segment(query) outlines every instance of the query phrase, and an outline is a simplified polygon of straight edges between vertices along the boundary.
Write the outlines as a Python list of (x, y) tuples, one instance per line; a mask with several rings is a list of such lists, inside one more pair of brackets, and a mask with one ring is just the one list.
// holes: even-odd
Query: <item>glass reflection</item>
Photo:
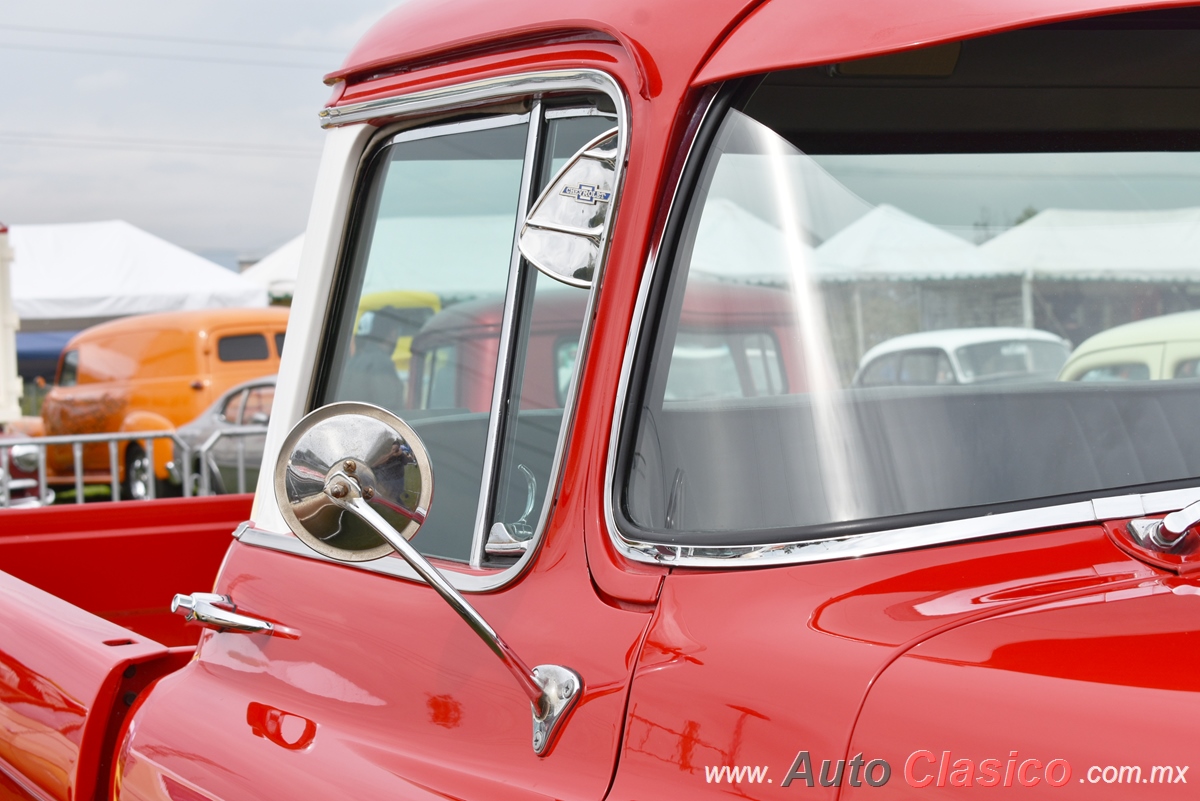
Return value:
[(730, 544), (776, 541), (974, 516), (1057, 498), (1072, 500), (1200, 476), (1200, 438), (1188, 420), (1200, 396), (1200, 316), (1200, 243), (1200, 155), (1188, 152), (806, 154), (770, 126), (739, 111), (728, 112), (687, 216), (645, 389), (621, 504), (626, 515), (651, 540)]

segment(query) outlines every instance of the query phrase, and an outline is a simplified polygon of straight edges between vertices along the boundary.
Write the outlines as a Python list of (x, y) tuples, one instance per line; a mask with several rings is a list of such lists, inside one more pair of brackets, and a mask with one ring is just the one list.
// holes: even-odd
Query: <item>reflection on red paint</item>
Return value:
[(164, 790), (168, 798), (172, 801), (212, 801), (211, 797), (194, 789), (167, 775), (162, 775), (160, 778)]
[(276, 708), (255, 702), (250, 702), (247, 708), (247, 721), (253, 733), (289, 750), (302, 750), (311, 745), (316, 735), (317, 725), (314, 721)]
[(430, 713), (430, 721), (435, 724), (449, 729), (458, 727), (462, 719), (462, 705), (451, 696), (445, 694), (428, 697), (427, 703)]

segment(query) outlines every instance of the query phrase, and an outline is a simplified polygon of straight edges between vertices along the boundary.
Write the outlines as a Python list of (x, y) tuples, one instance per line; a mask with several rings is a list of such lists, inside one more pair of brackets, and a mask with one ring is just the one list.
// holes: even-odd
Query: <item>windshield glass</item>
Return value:
[[(1019, 96), (998, 107), (943, 93), (944, 108), (913, 100), (911, 113), (889, 86), (873, 117), (870, 93), (858, 84), (843, 105), (833, 103), (831, 70), (798, 71), (766, 78), (750, 100), (725, 114), (697, 178), (668, 273), (661, 266), (657, 316), (631, 411), (617, 504), (642, 541), (704, 545), (768, 543), (888, 529), (1180, 485), (1200, 474), (1200, 434), (1193, 422), (1200, 386), (1194, 379), (1200, 352), (1200, 232), (1200, 159), (1189, 138), (1111, 131), (1155, 118), (1106, 114), (1103, 104), (1050, 103), (1021, 121), (1028, 131), (993, 137), (1023, 106)], [(897, 126), (940, 125), (945, 131), (888, 136), (889, 113)], [(1062, 130), (1107, 126), (1103, 135)], [(836, 126), (864, 128), (838, 138)]]

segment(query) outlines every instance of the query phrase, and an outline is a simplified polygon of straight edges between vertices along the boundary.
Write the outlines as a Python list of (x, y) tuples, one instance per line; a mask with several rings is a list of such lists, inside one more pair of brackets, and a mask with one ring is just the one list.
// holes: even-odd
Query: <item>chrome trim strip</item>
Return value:
[(541, 117), (541, 100), (535, 100), (530, 113), (524, 116), (529, 122), (518, 202), (519, 215), (514, 227), (510, 255), (510, 265), (502, 314), (501, 327), (485, 447), (480, 496), (478, 502), (469, 560), (470, 567), (482, 568), (483, 548), (490, 525), (489, 520), (499, 455), (497, 448), (501, 421), (505, 411), (511, 365), (508, 355), (512, 346), (514, 318), (522, 257), (517, 245), (524, 218), (528, 216), (531, 201), (535, 162), (540, 141)]
[[(442, 572), (455, 588), (464, 592), (486, 592), (498, 590), (521, 576), (536, 555), (559, 490), (566, 445), (572, 432), (577, 411), (578, 386), (594, 330), (594, 310), (607, 262), (610, 231), (619, 211), (625, 166), (628, 158), (629, 112), (627, 98), (614, 78), (599, 70), (582, 69), (531, 73), (470, 83), (343, 107), (322, 127), (334, 127), (384, 116), (406, 116), (421, 115), (463, 105), (485, 105), (516, 97), (539, 96), (543, 93), (567, 94), (602, 93), (613, 101), (619, 133), (613, 198), (608, 227), (601, 238), (599, 264), (587, 302), (576, 361), (564, 402), (564, 414), (548, 479), (545, 499), (529, 549), (512, 565), (488, 574), (459, 573), (444, 562)], [(261, 530), (247, 524), (233, 534), (240, 542), (309, 558), (330, 561), (310, 549), (292, 535)], [(386, 557), (372, 562), (350, 564), (331, 562), (356, 569), (388, 575), (418, 583), (425, 583), (403, 559)]]
[[(416, 571), (398, 556), (387, 556), (371, 562), (340, 562), (319, 554), (308, 547), (292, 534), (269, 531), (247, 525), (234, 534), (241, 543), (342, 566), (347, 568), (385, 575), (418, 583), (425, 583)], [(494, 591), (509, 582), (515, 575), (517, 564), (497, 573), (484, 575), (460, 573), (453, 570), (453, 565), (462, 563), (439, 562), (437, 566), (450, 583), (459, 591), (471, 593)], [(528, 552), (517, 565), (528, 562)]]
[(533, 228), (552, 231), (589, 239), (598, 242), (602, 229), (583, 229), (561, 224), (549, 222), (534, 222), (529, 219), (525, 224)]
[(528, 112), (521, 114), (507, 114), (477, 119), (439, 124), (435, 123), (427, 127), (414, 128), (399, 132), (390, 138), (387, 144), (394, 144), (436, 138), (462, 132), (476, 132), (514, 126), (530, 122), (531, 116)]
[(322, 127), (329, 128), (386, 117), (405, 116), (435, 111), (450, 107), (463, 109), (497, 102), (506, 98), (534, 96), (544, 92), (555, 92), (580, 90), (601, 92), (614, 98), (618, 109), (618, 117), (627, 117), (624, 112), (625, 101), (615, 81), (605, 73), (592, 69), (550, 71), (492, 78), (459, 85), (340, 106), (327, 107), (318, 114)]
[(1200, 487), (1187, 489), (1111, 497), (912, 527), (859, 534), (844, 537), (756, 546), (679, 546), (642, 543), (620, 537), (617, 546), (626, 557), (640, 562), (702, 568), (767, 566), (809, 563), (874, 555), (1067, 526), (1091, 524), (1106, 521), (1176, 511), (1200, 500)]
[(616, 120), (617, 116), (615, 113), (603, 111), (596, 108), (560, 108), (547, 110), (545, 114), (545, 120), (551, 120), (568, 118), (591, 117), (603, 117)]
[[(626, 539), (617, 525), (613, 505), (614, 500), (616, 460), (623, 414), (631, 378), (632, 364), (642, 330), (648, 296), (655, 276), (657, 263), (668, 228), (664, 221), (663, 228), (656, 240), (651, 243), (635, 303), (622, 362), (611, 425), (605, 469), (603, 506), (605, 522), (612, 542), (623, 555), (638, 561), (659, 562), (656, 558), (646, 559), (638, 548), (649, 545)], [(689, 168), (693, 158), (696, 139), (718, 96), (713, 94), (699, 115), (701, 121), (695, 128), (669, 203), (665, 220), (669, 221), (674, 213), (679, 191), (679, 181)]]
[[(656, 274), (667, 225), (651, 247), (638, 292), (622, 364), (609, 439), (604, 488), (604, 514), (610, 537), (618, 552), (635, 562), (693, 568), (742, 568), (800, 564), (861, 557), (1043, 529), (1100, 522), (1175, 511), (1200, 500), (1200, 487), (1111, 497), (924, 525), (817, 540), (743, 546), (673, 545), (644, 542), (626, 537), (618, 526), (614, 511), (616, 458), (624, 410), (631, 380), (632, 364), (642, 330), (648, 296)], [(691, 159), (707, 155), (694, 153), (695, 137), (689, 144), (682, 175), (690, 166)], [(677, 182), (666, 217), (674, 215), (679, 186)], [(705, 119), (711, 112), (715, 95), (701, 113)]]

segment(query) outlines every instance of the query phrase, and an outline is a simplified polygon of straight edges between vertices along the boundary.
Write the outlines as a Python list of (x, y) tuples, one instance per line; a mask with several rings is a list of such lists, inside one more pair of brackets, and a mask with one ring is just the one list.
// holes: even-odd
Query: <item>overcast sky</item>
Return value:
[(3, 77), (3, 112), (0, 116), (0, 219), (10, 225), (124, 219), (170, 241), (228, 264), (238, 255), (261, 256), (304, 230), (323, 138), (316, 114), (331, 94), (321, 76), (338, 67), (357, 38), (400, 0), (117, 0), (0, 0), (0, 73)]

